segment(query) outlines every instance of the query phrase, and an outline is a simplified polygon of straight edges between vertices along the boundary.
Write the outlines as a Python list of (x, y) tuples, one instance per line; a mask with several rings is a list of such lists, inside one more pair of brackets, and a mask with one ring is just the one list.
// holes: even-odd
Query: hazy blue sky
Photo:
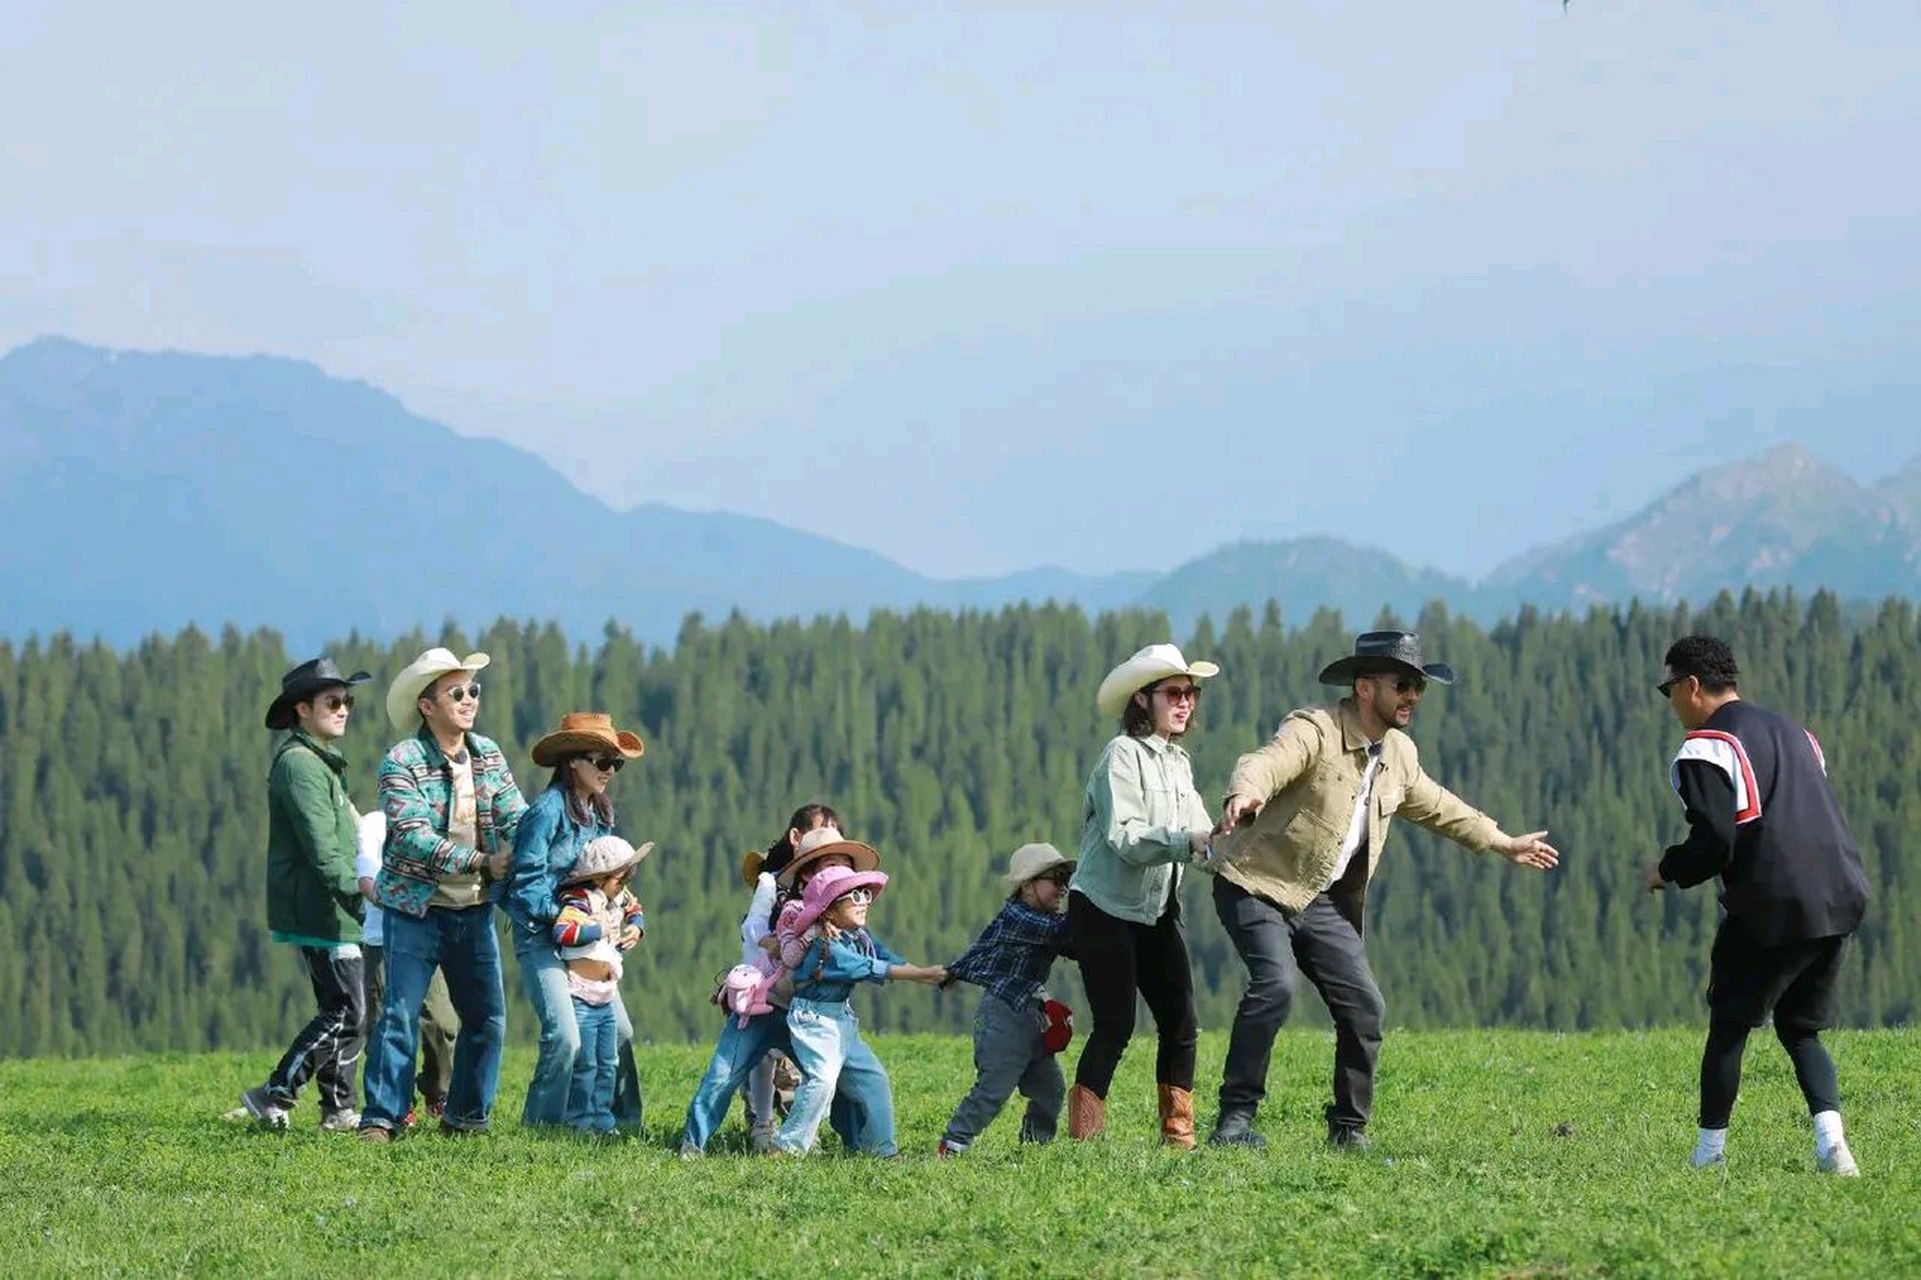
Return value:
[(1508, 3), (972, 6), (659, 7), (586, 3), (280, 6), (9, 1), (0, 37), (0, 349), (49, 331), (107, 345), (289, 354), (382, 385), (428, 416), (533, 448), (603, 497), (763, 513), (949, 576), (1055, 562), (1083, 569), (1158, 568), (1235, 536), (1335, 532), (1463, 573), (1630, 509), (1701, 465), (1793, 438), (1868, 479), (1921, 450), (1921, 172), (1921, 8), (1898, 4)]

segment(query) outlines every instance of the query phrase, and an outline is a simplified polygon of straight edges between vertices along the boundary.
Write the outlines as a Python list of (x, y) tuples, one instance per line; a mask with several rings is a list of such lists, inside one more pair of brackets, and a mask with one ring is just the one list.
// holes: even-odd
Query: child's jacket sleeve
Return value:
[(562, 892), (558, 899), (559, 909), (552, 928), (552, 936), (556, 945), (566, 947), (586, 945), (601, 939), (603, 931), (595, 911), (589, 891), (583, 888), (570, 888)]

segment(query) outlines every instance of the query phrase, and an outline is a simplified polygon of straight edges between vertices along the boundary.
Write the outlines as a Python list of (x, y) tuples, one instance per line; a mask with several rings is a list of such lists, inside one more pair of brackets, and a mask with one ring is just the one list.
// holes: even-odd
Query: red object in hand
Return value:
[(1043, 1032), (1043, 1047), (1049, 1055), (1057, 1055), (1070, 1044), (1073, 1034), (1072, 1008), (1057, 1000), (1049, 999), (1043, 1003), (1043, 1011), (1047, 1019), (1047, 1025)]

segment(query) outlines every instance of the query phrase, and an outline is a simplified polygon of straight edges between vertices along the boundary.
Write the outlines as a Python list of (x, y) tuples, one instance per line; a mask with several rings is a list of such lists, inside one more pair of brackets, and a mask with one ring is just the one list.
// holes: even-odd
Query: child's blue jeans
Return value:
[(795, 997), (788, 1012), (787, 1026), (795, 1063), (804, 1077), (775, 1145), (794, 1153), (809, 1150), (837, 1092), (880, 1140), (860, 1143), (861, 1149), (880, 1155), (893, 1155), (897, 1149), (893, 1141), (894, 1120), (890, 1081), (871, 1049), (860, 1037), (858, 1021), (847, 1001), (814, 1001)]
[(618, 1057), (618, 999), (597, 1005), (575, 998), (572, 1003), (580, 1044), (573, 1064), (565, 1123), (578, 1130), (595, 1133), (613, 1133), (616, 1129), (613, 1106)]

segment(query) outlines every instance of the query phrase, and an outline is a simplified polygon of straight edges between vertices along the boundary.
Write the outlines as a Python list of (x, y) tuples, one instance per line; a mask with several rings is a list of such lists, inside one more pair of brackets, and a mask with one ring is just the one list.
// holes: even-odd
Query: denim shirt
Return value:
[(1084, 828), (1070, 885), (1106, 914), (1150, 926), (1160, 918), (1179, 883), (1180, 867), (1191, 859), (1190, 833), (1207, 833), (1213, 825), (1195, 788), (1189, 756), (1182, 747), (1158, 735), (1136, 738), (1121, 734), (1108, 743), (1087, 781)]
[(794, 998), (820, 1002), (843, 1002), (850, 998), (855, 986), (861, 982), (885, 983), (894, 965), (905, 963), (904, 959), (863, 929), (851, 932), (843, 932), (831, 940), (824, 935), (813, 941), (799, 966), (795, 967)]
[(601, 821), (598, 811), (590, 807), (585, 823), (577, 818), (564, 786), (550, 786), (542, 791), (522, 816), (515, 833), (513, 855), (503, 905), (514, 926), (516, 941), (524, 934), (545, 936), (557, 915), (558, 881), (570, 872), (586, 843), (599, 836), (612, 833), (614, 827)]

